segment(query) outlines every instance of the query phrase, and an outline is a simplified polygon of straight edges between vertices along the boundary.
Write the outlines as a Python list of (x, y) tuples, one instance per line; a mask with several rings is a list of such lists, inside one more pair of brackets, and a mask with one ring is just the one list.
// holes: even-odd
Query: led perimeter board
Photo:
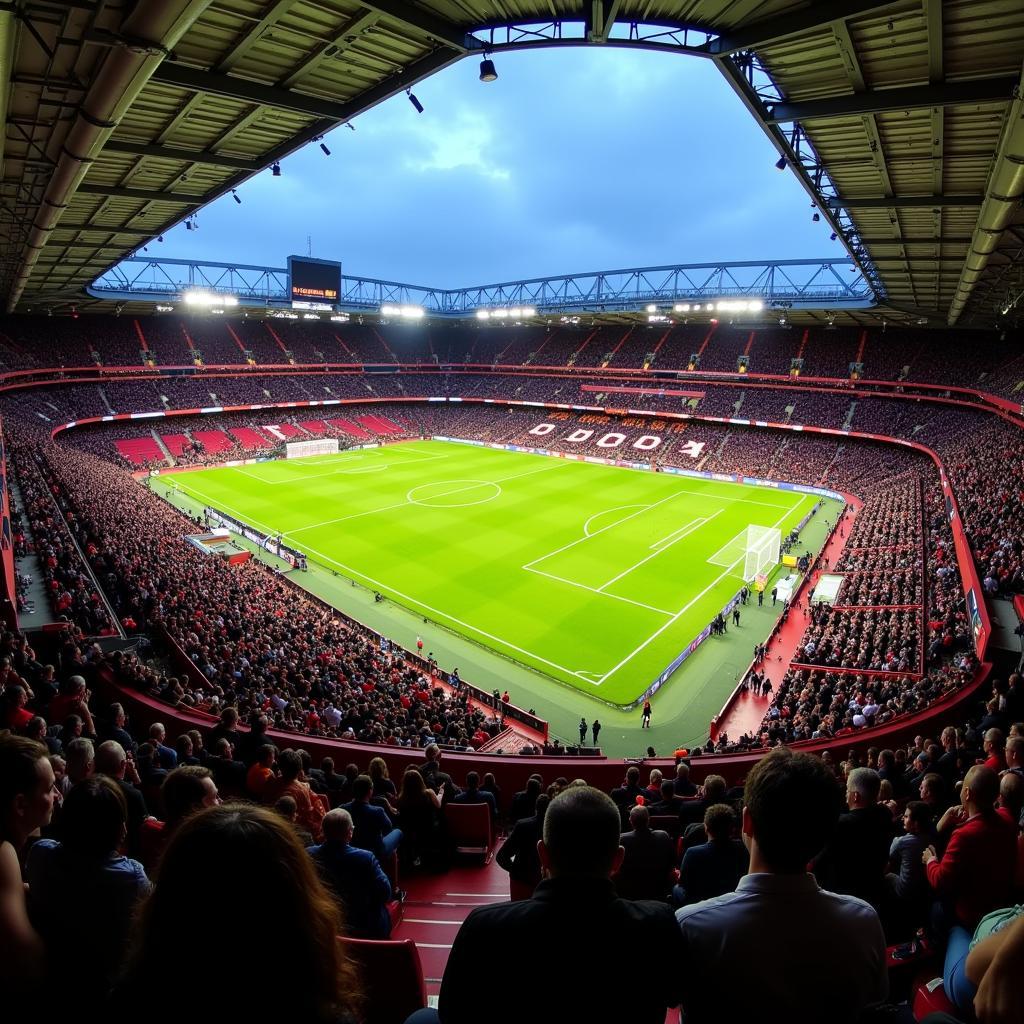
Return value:
[(315, 309), (332, 309), (340, 302), (341, 283), (341, 266), (339, 262), (322, 260), (292, 255), (288, 259), (290, 297), (294, 308)]

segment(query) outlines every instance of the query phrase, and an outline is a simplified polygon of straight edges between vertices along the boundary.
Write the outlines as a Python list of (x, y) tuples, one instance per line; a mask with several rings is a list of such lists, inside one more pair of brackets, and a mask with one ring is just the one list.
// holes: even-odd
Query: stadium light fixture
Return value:
[(480, 320), (485, 320), (489, 319), (490, 315), (489, 311), (484, 309), (478, 309), (476, 312), (476, 318)]
[(281, 176), (281, 167), (279, 162), (275, 161), (271, 166), (272, 176), (277, 177)]
[(489, 58), (485, 58), (480, 62), (479, 79), (482, 82), (489, 83), (497, 80), (498, 77), (493, 60)]
[(319, 143), (321, 149), (325, 156), (331, 156), (331, 151), (323, 141)]
[(646, 309), (647, 313), (651, 314), (655, 314), (657, 312), (657, 308), (656, 304), (651, 304), (647, 305)]
[(836, 232), (832, 232), (830, 235), (830, 241), (836, 241), (838, 236)]
[(812, 221), (816, 223), (821, 221), (820, 215), (817, 211), (812, 214)]
[(231, 194), (235, 202), (240, 205), (242, 202), (241, 198), (238, 195), (236, 189), (231, 189)]
[(387, 317), (400, 317), (410, 319), (422, 319), (425, 315), (425, 310), (422, 306), (408, 305), (397, 306), (399, 305), (384, 304), (380, 308), (380, 315)]
[(775, 166), (779, 171), (784, 171), (787, 166), (787, 162), (785, 157), (780, 157), (778, 161), (776, 161)]
[(215, 306), (224, 307), (238, 307), (239, 301), (236, 296), (216, 294), (201, 290), (188, 290), (183, 293), (183, 300), (188, 305), (210, 308)]
[(350, 317), (346, 314), (335, 314), (330, 317), (331, 322), (344, 323), (349, 322)]
[(674, 312), (690, 312), (690, 303), (676, 303), (674, 306)]
[(410, 87), (406, 92), (410, 102), (419, 114), (424, 113), (424, 108), (414, 93), (413, 94)]

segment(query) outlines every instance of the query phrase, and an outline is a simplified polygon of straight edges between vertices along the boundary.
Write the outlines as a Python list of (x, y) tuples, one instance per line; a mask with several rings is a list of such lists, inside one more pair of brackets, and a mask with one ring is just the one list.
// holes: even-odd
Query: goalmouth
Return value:
[(285, 445), (286, 457), (287, 459), (339, 453), (339, 442), (337, 438), (315, 440), (296, 442), (290, 442)]
[(749, 525), (746, 529), (731, 540), (708, 559), (708, 563), (730, 568), (742, 564), (742, 578), (749, 583), (760, 576), (767, 576), (779, 562), (781, 547), (781, 530), (777, 528)]

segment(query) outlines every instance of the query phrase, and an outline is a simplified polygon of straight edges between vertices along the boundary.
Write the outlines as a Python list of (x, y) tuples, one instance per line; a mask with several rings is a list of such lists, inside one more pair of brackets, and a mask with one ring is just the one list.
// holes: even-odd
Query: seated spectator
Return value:
[[(676, 1005), (680, 967), (685, 963), (678, 932), (667, 905), (618, 899), (610, 879), (624, 856), (619, 845), (619, 813), (614, 803), (600, 791), (584, 786), (572, 786), (551, 801), (546, 814), (539, 854), (546, 875), (531, 899), (474, 909), (458, 931), (443, 977), (438, 1010), (442, 1024), (479, 1024), (482, 1012), (491, 1024), (520, 1023), (524, 1012), (520, 999), (494, 999), (495, 963), (509, 977), (534, 979), (558, 964), (560, 975), (578, 982), (547, 987), (542, 997), (545, 1020), (600, 1020), (663, 1024), (667, 1008)], [(623, 976), (623, 958), (643, 953), (643, 982), (628, 984)]]
[(34, 714), (27, 707), (29, 698), (25, 687), (17, 684), (10, 684), (0, 691), (0, 727), (16, 732), (22, 732), (32, 719)]
[(772, 1019), (794, 1024), (819, 1024), (825, 1015), (831, 1024), (857, 1021), (864, 1010), (885, 1000), (888, 989), (885, 940), (875, 909), (858, 899), (821, 890), (805, 867), (825, 845), (838, 822), (842, 795), (836, 781), (819, 759), (782, 748), (776, 748), (751, 769), (745, 787), (742, 834), (750, 853), (750, 872), (740, 880), (736, 892), (685, 907), (676, 912), (686, 948), (682, 956), (683, 1008), (688, 1024), (722, 1020), (723, 999), (727, 999), (730, 1019), (758, 1020), (769, 1007)]
[(165, 818), (161, 820), (151, 817), (144, 821), (140, 830), (140, 857), (149, 875), (154, 875), (165, 847), (174, 831), (191, 815), (204, 808), (218, 805), (220, 801), (217, 788), (210, 770), (199, 766), (182, 766), (169, 773), (160, 791)]
[(502, 808), (501, 797), (501, 790), (496, 781), (495, 774), (488, 772), (483, 775), (483, 781), (480, 787), (481, 791), (486, 793), (490, 793), (494, 800), (496, 813), (500, 813)]
[(620, 835), (620, 846), (624, 851), (622, 862), (613, 880), (619, 897), (632, 900), (662, 900), (666, 898), (673, 881), (672, 875), (675, 858), (675, 843), (666, 831), (650, 829), (650, 814), (646, 806), (634, 806), (629, 813), (630, 831)]
[(680, 813), (680, 821), (685, 826), (691, 824), (701, 824), (708, 808), (717, 804), (726, 802), (728, 789), (725, 779), (721, 775), (713, 774), (706, 777), (703, 784), (697, 789), (697, 799), (682, 802)]
[(875, 769), (855, 768), (848, 776), (846, 794), (848, 812), (840, 816), (835, 832), (814, 862), (814, 874), (823, 888), (862, 899), (880, 911), (883, 903), (885, 876), (893, 829), (892, 815), (888, 809), (878, 803), (881, 779)]
[(216, 954), (218, 976), (233, 980), (253, 977), (253, 942), (259, 938), (273, 943), (273, 983), (216, 984), (203, 988), (202, 1016), (209, 1019), (280, 1020), (293, 1019), (318, 1024), (337, 1024), (354, 1011), (358, 995), (354, 971), (336, 937), (345, 931), (339, 909), (320, 881), (312, 861), (289, 827), (273, 811), (250, 805), (228, 805), (204, 809), (180, 826), (168, 844), (156, 888), (142, 906), (124, 972), (107, 1010), (114, 1019), (131, 1019), (145, 1005), (147, 1020), (163, 1024), (177, 1024), (196, 1015), (195, 987), (182, 981), (196, 975), (196, 924), (208, 918), (211, 906), (230, 908), (232, 934), (246, 940), (218, 942)]
[(344, 809), (349, 813), (354, 825), (354, 836), (351, 843), (358, 848), (371, 851), (382, 865), (389, 866), (392, 862), (403, 836), (402, 830), (394, 828), (385, 811), (370, 803), (374, 784), (368, 775), (360, 775), (354, 782), (352, 801), (344, 805)]
[(176, 750), (166, 745), (166, 728), (162, 723), (156, 722), (150, 726), (148, 734), (149, 741), (154, 747), (156, 759), (161, 768), (167, 771), (173, 770), (178, 765), (178, 755)]
[(3, 993), (6, 1010), (14, 1021), (19, 1010), (28, 1013), (28, 1007), (37, 1000), (45, 966), (45, 951), (42, 939), (31, 924), (26, 906), (26, 895), (21, 869), (21, 859), (30, 837), (51, 821), (56, 793), (54, 775), (45, 747), (29, 739), (9, 734), (0, 734), (0, 950), (0, 989)]
[(211, 754), (208, 758), (206, 765), (212, 772), (219, 791), (230, 795), (239, 796), (244, 794), (246, 786), (246, 769), (244, 763), (234, 758), (234, 750), (229, 738), (222, 736), (214, 741)]
[(113, 740), (107, 740), (98, 747), (95, 758), (95, 772), (113, 780), (120, 790), (126, 804), (127, 818), (126, 848), (130, 855), (136, 855), (139, 850), (140, 829), (148, 814), (146, 802), (141, 790), (137, 788), (140, 777), (121, 744)]
[(1005, 745), (1006, 771), (1024, 777), (1024, 736), (1011, 736), (1007, 740)]
[(990, 728), (984, 734), (983, 748), (986, 758), (984, 762), (985, 766), (998, 773), (1007, 768), (1004, 756), (1004, 735), (1001, 729), (995, 728)]
[(446, 795), (442, 795), (442, 801), (453, 798), (459, 791), (449, 775), (440, 769), (441, 753), (440, 747), (435, 743), (431, 743), (424, 749), (425, 763), (418, 768), (428, 788), (441, 795), (442, 786)]
[(392, 896), (392, 887), (376, 858), (370, 851), (356, 848), (352, 844), (354, 828), (351, 816), (346, 810), (339, 808), (331, 811), (324, 817), (322, 825), (323, 843), (308, 848), (324, 882), (339, 901), (344, 912), (345, 934), (354, 938), (387, 939), (391, 933), (391, 919), (387, 905)]
[(289, 796), (296, 801), (298, 825), (311, 833), (316, 841), (321, 837), (321, 823), (328, 810), (327, 801), (321, 796), (313, 792), (309, 784), (302, 776), (302, 761), (300, 755), (295, 750), (284, 750), (278, 760), (280, 775), (266, 784), (263, 791), (263, 799), (268, 802), (274, 802), (282, 796)]
[(479, 783), (479, 776), (477, 772), (471, 771), (467, 774), (466, 783), (466, 789), (454, 797), (452, 803), (469, 804), (475, 804), (484, 803), (489, 807), (492, 820), (497, 817), (497, 808), (493, 795), (481, 789)]
[(551, 798), (542, 792), (537, 798), (534, 815), (517, 821), (496, 855), (495, 860), (510, 876), (511, 900), (529, 898), (541, 880), (541, 868), (537, 845), (542, 837), (544, 817)]
[(703, 822), (707, 840), (704, 844), (693, 846), (686, 850), (681, 863), (679, 884), (672, 891), (677, 906), (684, 906), (734, 891), (742, 877), (748, 872), (749, 856), (743, 843), (732, 837), (737, 824), (735, 812), (727, 804), (716, 804), (707, 809)]
[(136, 753), (138, 745), (126, 728), (127, 717), (122, 704), (113, 702), (104, 721), (100, 723), (98, 736), (101, 741), (112, 740), (120, 744), (125, 752)]
[(924, 921), (929, 895), (929, 889), (921, 854), (934, 839), (933, 824), (930, 809), (923, 801), (912, 801), (905, 808), (902, 817), (904, 834), (894, 838), (890, 845), (888, 866), (889, 872), (885, 877), (888, 897), (884, 916), (892, 925), (893, 932), (900, 936), (912, 933)]
[(541, 793), (543, 784), (542, 779), (539, 775), (531, 775), (528, 779), (524, 790), (515, 792), (510, 809), (509, 816), (513, 822), (532, 816), (535, 812), (535, 806), (537, 798)]
[(674, 788), (676, 796), (683, 798), (697, 797), (698, 787), (690, 779), (690, 766), (687, 762), (683, 761), (676, 766), (676, 776), (674, 782)]
[(274, 777), (274, 768), (277, 758), (276, 748), (270, 744), (264, 744), (258, 750), (254, 761), (249, 768), (246, 777), (246, 789), (250, 795), (261, 801), (266, 802), (268, 788)]
[(389, 777), (387, 764), (383, 758), (377, 757), (371, 759), (368, 768), (368, 773), (373, 783), (373, 797), (383, 797), (392, 803), (397, 796), (397, 788), (394, 783)]
[(673, 780), (662, 780), (659, 789), (659, 799), (648, 806), (652, 816), (669, 816), (678, 818), (680, 809), (680, 800), (676, 797), (674, 784)]
[(57, 695), (51, 701), (47, 712), (50, 722), (62, 722), (72, 715), (76, 715), (82, 719), (84, 735), (89, 736), (97, 735), (95, 725), (88, 703), (90, 697), (85, 678), (79, 675), (71, 675), (61, 682)]
[[(942, 858), (938, 857), (932, 845), (921, 854), (929, 884), (941, 905), (932, 920), (939, 935), (951, 927), (959, 927), (958, 941), (970, 941), (970, 934), (986, 913), (1009, 904), (1013, 889), (1017, 850), (1017, 828), (996, 812), (995, 805), (998, 794), (998, 775), (984, 765), (975, 765), (968, 771), (961, 788), (961, 804), (945, 813), (937, 828), (940, 833), (953, 830)], [(951, 935), (950, 946), (955, 944)]]
[(443, 823), (440, 812), (446, 787), (442, 782), (440, 795), (428, 788), (421, 772), (411, 766), (405, 772), (397, 802), (398, 813), (402, 828), (401, 834), (405, 841), (402, 845), (403, 862), (412, 867), (441, 867), (444, 857)]
[(300, 842), (307, 848), (314, 845), (314, 839), (312, 834), (300, 824), (297, 805), (293, 796), (283, 795), (274, 803), (274, 810), (283, 818), (291, 824)]
[(54, 1011), (63, 1006), (68, 1013), (76, 1007), (105, 997), (119, 968), (136, 903), (149, 892), (150, 885), (142, 864), (119, 853), (127, 834), (127, 805), (118, 785), (102, 774), (73, 786), (62, 807), (60, 841), (41, 839), (31, 849), (27, 869), (29, 917), (46, 944), (48, 970), (53, 982)]

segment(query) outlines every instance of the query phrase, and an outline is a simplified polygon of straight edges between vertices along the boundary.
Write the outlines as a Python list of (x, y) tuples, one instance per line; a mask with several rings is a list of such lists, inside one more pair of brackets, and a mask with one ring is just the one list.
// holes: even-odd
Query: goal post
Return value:
[(285, 445), (286, 457), (289, 459), (330, 454), (337, 454), (339, 450), (339, 442), (337, 438), (324, 439), (296, 442), (290, 442)]
[(759, 576), (767, 576), (779, 562), (781, 546), (781, 531), (775, 528), (750, 525), (747, 529), (744, 556), (743, 578), (750, 582)]

